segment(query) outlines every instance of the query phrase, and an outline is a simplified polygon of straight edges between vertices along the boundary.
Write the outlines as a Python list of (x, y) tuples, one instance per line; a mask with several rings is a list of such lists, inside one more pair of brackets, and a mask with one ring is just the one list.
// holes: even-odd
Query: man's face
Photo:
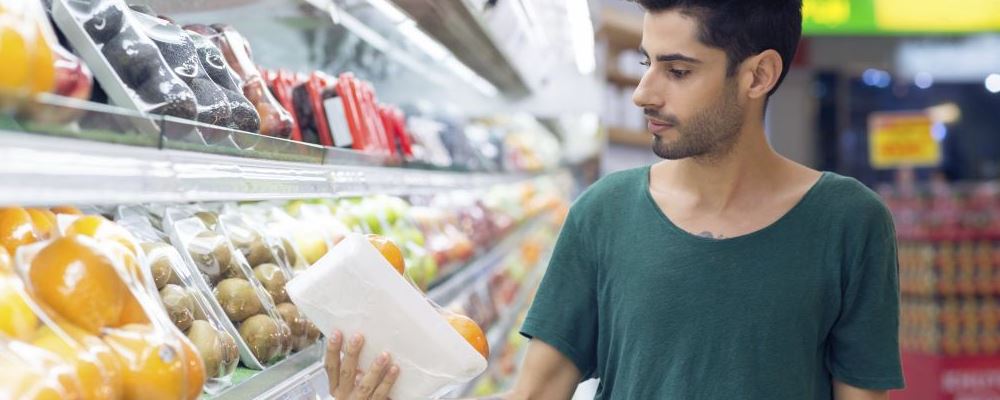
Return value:
[(719, 157), (729, 151), (735, 143), (742, 124), (744, 106), (740, 100), (735, 77), (727, 77), (727, 58), (723, 50), (706, 46), (698, 40), (699, 21), (676, 11), (664, 11), (655, 13), (646, 13), (643, 24), (641, 49), (646, 55), (649, 66), (633, 96), (634, 103), (645, 110), (649, 130), (654, 136), (653, 151), (661, 158), (674, 160), (692, 157)]

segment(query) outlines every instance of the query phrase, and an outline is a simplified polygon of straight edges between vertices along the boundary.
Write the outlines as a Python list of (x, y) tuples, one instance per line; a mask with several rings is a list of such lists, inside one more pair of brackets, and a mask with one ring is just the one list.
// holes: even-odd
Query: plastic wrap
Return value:
[(142, 30), (129, 9), (122, 0), (53, 0), (53, 17), (68, 39), (93, 69), (94, 73), (113, 102), (122, 106), (156, 114), (168, 115), (188, 119), (195, 119), (198, 114), (198, 106), (194, 92), (176, 74), (164, 58), (157, 46)]
[[(262, 203), (260, 204), (246, 204), (240, 207), (240, 211), (263, 229), (275, 240), (280, 244), (281, 251), (274, 250), (277, 256), (284, 259), (285, 264), (296, 274), (307, 268), (310, 265), (302, 251), (313, 252), (311, 256), (318, 259), (327, 252), (329, 247), (317, 229), (312, 236), (308, 232), (296, 235), (300, 230), (301, 224), (282, 209), (270, 204)], [(296, 241), (297, 237), (304, 242)], [(300, 250), (300, 245), (304, 245)]]
[(136, 10), (140, 10), (152, 13), (147, 7), (141, 7), (133, 6), (133, 10), (128, 12), (135, 23), (135, 27), (147, 36), (155, 43), (164, 59), (172, 69), (173, 73), (185, 83), (193, 92), (197, 106), (197, 114), (196, 119), (200, 122), (212, 125), (227, 127), (233, 125), (233, 117), (228, 98), (221, 88), (211, 80), (202, 64), (194, 43), (183, 29), (178, 26), (160, 18)]
[(223, 92), (228, 100), (232, 115), (232, 123), (229, 127), (243, 131), (256, 133), (260, 131), (260, 117), (254, 105), (243, 95), (242, 86), (226, 61), (224, 56), (211, 40), (196, 32), (187, 30), (188, 35), (196, 47), (201, 64), (212, 81), (216, 83)]
[(216, 315), (212, 312), (205, 294), (197, 289), (194, 279), (177, 250), (168, 243), (169, 238), (152, 224), (151, 219), (155, 219), (151, 212), (139, 206), (128, 206), (118, 208), (116, 222), (134, 235), (145, 253), (144, 268), (150, 272), (165, 313), (174, 325), (186, 335), (201, 355), (207, 378), (205, 392), (214, 393), (228, 386), (239, 360), (239, 352), (234, 337), (224, 329), (224, 325)]
[[(18, 269), (32, 297), (43, 307), (68, 323), (58, 324), (64, 335), (54, 332), (35, 341), (56, 347), (68, 337), (76, 340), (80, 345), (78, 349), (63, 348), (65, 357), (77, 356), (78, 364), (104, 361), (103, 365), (94, 366), (106, 383), (102, 392), (113, 391), (108, 397), (103, 394), (95, 398), (195, 399), (200, 396), (205, 377), (202, 361), (196, 349), (168, 320), (160, 308), (151, 277), (140, 267), (141, 249), (138, 255), (114, 232), (108, 236), (100, 232), (117, 226), (109, 221), (91, 235), (73, 232), (74, 224), (61, 229), (62, 237), (22, 247), (17, 251)], [(97, 351), (108, 347), (111, 351), (88, 356), (79, 355), (81, 350)], [(80, 379), (86, 388), (94, 379)]]
[(277, 311), (271, 297), (261, 283), (254, 277), (254, 273), (241, 252), (235, 248), (228, 238), (224, 227), (217, 214), (192, 207), (172, 207), (167, 209), (164, 222), (168, 229), (172, 243), (181, 253), (199, 288), (206, 293), (211, 293), (210, 306), (217, 315), (227, 317), (223, 322), (228, 332), (236, 338), (243, 364), (250, 368), (261, 369), (287, 356), (292, 347), (291, 332)]
[(466, 318), (443, 312), (408, 281), (364, 235), (352, 234), (309, 269), (288, 283), (288, 293), (305, 315), (328, 334), (337, 329), (347, 338), (359, 333), (365, 334), (366, 344), (360, 355), (360, 365), (370, 365), (380, 350), (390, 353), (401, 372), (389, 396), (395, 399), (424, 399), (437, 397), (446, 393), (455, 385), (467, 382), (483, 372), (487, 366), (488, 349), (484, 347), (485, 339), (481, 329)]
[(260, 119), (260, 134), (284, 138), (290, 137), (294, 123), (290, 113), (282, 107), (269, 91), (266, 83), (253, 61), (249, 44), (244, 37), (228, 25), (217, 24), (210, 27), (203, 25), (189, 25), (185, 28), (210, 38), (221, 51), (230, 67), (242, 81), (243, 94), (255, 106)]
[(278, 313), (289, 327), (291, 332), (292, 350), (298, 351), (315, 342), (319, 335), (319, 329), (299, 313), (297, 306), (290, 302), (285, 286), (294, 274), (285, 254), (285, 250), (280, 241), (243, 216), (235, 207), (230, 206), (219, 217), (231, 242), (244, 256), (252, 268), (254, 278), (261, 284), (271, 297)]
[(58, 48), (58, 43), (46, 34), (47, 23), (44, 11), (36, 0), (0, 0), (0, 111), (16, 109), (27, 97), (37, 93), (48, 92), (54, 88), (56, 79), (54, 46)]

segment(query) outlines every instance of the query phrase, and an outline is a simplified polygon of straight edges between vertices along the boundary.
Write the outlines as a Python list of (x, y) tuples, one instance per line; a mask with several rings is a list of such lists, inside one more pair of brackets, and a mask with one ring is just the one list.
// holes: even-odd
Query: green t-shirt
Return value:
[(599, 377), (598, 399), (703, 399), (832, 399), (832, 377), (859, 388), (884, 390), (903, 387), (898, 345), (899, 302), (895, 238), (891, 215), (875, 194), (855, 180), (827, 172), (796, 206), (775, 223), (759, 231), (732, 239), (715, 240), (692, 235), (669, 222), (649, 193), (649, 166), (608, 175), (590, 188), (573, 205), (521, 333), (554, 346), (574, 362), (585, 378)]

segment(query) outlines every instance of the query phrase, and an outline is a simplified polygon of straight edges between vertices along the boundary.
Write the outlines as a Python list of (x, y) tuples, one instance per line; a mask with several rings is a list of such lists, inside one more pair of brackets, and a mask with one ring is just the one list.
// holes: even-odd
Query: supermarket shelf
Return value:
[(526, 237), (537, 230), (547, 219), (543, 216), (538, 216), (524, 223), (513, 232), (507, 235), (502, 241), (467, 265), (443, 280), (440, 284), (433, 286), (427, 293), (428, 298), (440, 305), (446, 305), (470, 290), (474, 282), (487, 276), (497, 267), (504, 258), (523, 242)]
[(149, 202), (230, 201), (307, 198), (340, 195), (360, 195), (374, 193), (396, 195), (434, 193), (446, 190), (477, 188), (529, 179), (535, 175), (512, 174), (465, 173), (363, 165), (363, 161), (332, 165), (255, 159), (223, 155), (124, 145), (0, 130), (0, 204), (44, 205), (59, 204), (129, 204)]
[(622, 87), (634, 87), (638, 86), (640, 82), (640, 78), (624, 74), (618, 71), (614, 70), (609, 70), (607, 73), (607, 81), (617, 86)]
[(634, 131), (622, 128), (609, 128), (608, 131), (609, 139), (610, 143), (637, 147), (648, 148), (652, 142), (652, 136), (645, 132), (639, 131)]
[(322, 392), (324, 386), (325, 373), (322, 367), (322, 361), (325, 350), (324, 342), (319, 342), (262, 371), (253, 371), (240, 368), (234, 377), (234, 385), (215, 395), (207, 395), (202, 397), (208, 400), (216, 400), (275, 399), (280, 398), (297, 399), (314, 398)]
[[(507, 344), (507, 337), (512, 330), (516, 329), (521, 314), (530, 304), (530, 299), (540, 283), (549, 261), (551, 253), (541, 259), (523, 283), (514, 301), (509, 309), (487, 333), (487, 340), (489, 344), (491, 357), (488, 364), (495, 365)], [(458, 392), (459, 395), (469, 395), (484, 374), (465, 384)]]
[(451, 51), (459, 60), (495, 86), (501, 93), (510, 98), (522, 98), (530, 95), (531, 90), (508, 56), (500, 49), (488, 30), (466, 0), (393, 0), (394, 3), (413, 18), (421, 29), (437, 40)]

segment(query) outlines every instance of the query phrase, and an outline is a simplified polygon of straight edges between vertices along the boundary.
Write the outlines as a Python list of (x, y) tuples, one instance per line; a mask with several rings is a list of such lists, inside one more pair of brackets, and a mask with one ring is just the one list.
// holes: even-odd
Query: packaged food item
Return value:
[(81, 399), (79, 376), (74, 370), (74, 366), (65, 362), (57, 356), (42, 349), (23, 342), (9, 340), (0, 335), (0, 398), (11, 399), (50, 400)]
[(1, 0), (0, 5), (0, 109), (17, 110), (31, 95), (51, 91), (55, 84), (56, 73), (55, 68), (55, 54), (52, 47), (59, 45), (46, 33), (47, 21), (44, 11), (37, 0)]
[(318, 143), (302, 135), (302, 117), (299, 113), (293, 100), (293, 89), (299, 84), (299, 80), (296, 74), (283, 70), (279, 70), (276, 72), (270, 72), (264, 69), (262, 73), (270, 91), (283, 108), (289, 112), (293, 120), (292, 131), (288, 139), (298, 141), (305, 141), (311, 143)]
[(230, 128), (255, 133), (260, 131), (260, 117), (254, 105), (243, 95), (242, 84), (231, 69), (221, 52), (212, 41), (199, 33), (186, 29), (187, 34), (196, 47), (201, 64), (210, 78), (223, 92), (228, 100), (232, 115), (232, 122)]
[[(467, 382), (483, 372), (487, 366), (485, 339), (482, 330), (465, 319), (444, 314), (398, 272), (365, 236), (352, 233), (314, 265), (294, 278), (287, 286), (288, 293), (301, 312), (324, 330), (339, 330), (346, 338), (358, 333), (365, 334), (366, 344), (360, 356), (360, 365), (370, 365), (379, 351), (389, 352), (402, 371), (389, 397), (396, 399), (427, 399), (443, 395), (455, 385)], [(396, 332), (408, 332), (402, 336)]]
[(176, 249), (169, 244), (169, 237), (154, 225), (155, 215), (141, 206), (123, 206), (118, 209), (116, 222), (134, 235), (138, 241), (145, 254), (144, 268), (150, 272), (164, 311), (173, 324), (188, 337), (202, 358), (207, 379), (205, 389), (206, 393), (215, 393), (231, 384), (231, 377), (239, 361), (239, 353), (235, 339), (224, 327), (218, 316), (212, 312), (204, 292), (199, 290), (190, 271), (185, 265), (183, 259)]
[(227, 204), (219, 218), (231, 242), (247, 261), (253, 272), (253, 276), (263, 287), (270, 296), (278, 313), (290, 329), (292, 346), (292, 350), (298, 351), (315, 342), (318, 337), (318, 328), (300, 314), (296, 306), (292, 304), (287, 294), (286, 285), (294, 274), (284, 253), (285, 249), (280, 241), (243, 216), (235, 206)]
[(222, 322), (229, 333), (236, 339), (243, 364), (249, 368), (261, 369), (287, 356), (293, 346), (290, 329), (276, 309), (272, 297), (256, 277), (243, 255), (230, 241), (223, 221), (216, 213), (189, 206), (167, 208), (164, 220), (172, 242), (180, 252), (199, 289), (206, 293), (212, 293), (209, 304), (215, 315), (227, 317)]
[(272, 204), (264, 203), (245, 204), (240, 207), (240, 212), (260, 226), (279, 244), (281, 249), (273, 250), (279, 259), (285, 259), (284, 263), (296, 274), (307, 268), (310, 264), (304, 254), (309, 252), (311, 257), (317, 259), (326, 253), (329, 247), (319, 230), (306, 227), (307, 232), (298, 233), (303, 226), (297, 220), (286, 213), (284, 209)]
[(158, 18), (153, 10), (145, 6), (133, 6), (129, 13), (135, 23), (135, 27), (151, 39), (158, 48), (164, 59), (176, 76), (182, 80), (193, 92), (197, 106), (197, 121), (212, 125), (227, 127), (232, 125), (232, 111), (229, 105), (229, 101), (225, 94), (209, 77), (199, 58), (195, 44), (181, 27), (163, 19)]
[(194, 92), (177, 75), (153, 40), (143, 31), (142, 26), (122, 0), (98, 0), (86, 1), (54, 0), (52, 10), (53, 19), (69, 41), (87, 62), (111, 100), (117, 105), (155, 114), (169, 115), (186, 119), (195, 119), (198, 114), (198, 106)]
[[(193, 346), (166, 318), (153, 295), (155, 291), (152, 280), (139, 264), (138, 257), (114, 235), (104, 236), (99, 231), (93, 236), (62, 230), (64, 236), (18, 248), (18, 270), (32, 299), (36, 299), (40, 309), (52, 310), (54, 322), (40, 332), (33, 343), (75, 362), (80, 376), (85, 391), (98, 398), (196, 399), (200, 396), (205, 379), (202, 360)], [(69, 339), (79, 344), (74, 347)]]
[(289, 138), (294, 124), (292, 117), (274, 98), (268, 89), (265, 81), (253, 61), (249, 44), (243, 36), (230, 26), (223, 24), (215, 24), (210, 27), (203, 25), (189, 25), (185, 28), (210, 38), (222, 52), (229, 65), (242, 81), (244, 94), (249, 101), (254, 104), (260, 117), (260, 134), (284, 138)]

